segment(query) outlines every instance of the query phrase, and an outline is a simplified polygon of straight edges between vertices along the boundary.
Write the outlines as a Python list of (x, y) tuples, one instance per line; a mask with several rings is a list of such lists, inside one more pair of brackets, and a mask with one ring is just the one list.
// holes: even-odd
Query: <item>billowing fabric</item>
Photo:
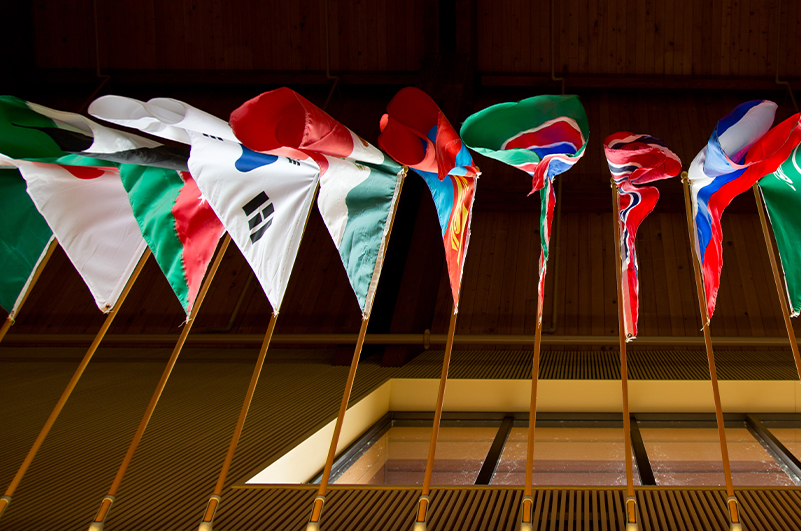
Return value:
[(659, 198), (658, 188), (643, 185), (650, 182), (676, 176), (681, 170), (681, 161), (659, 138), (626, 132), (619, 132), (611, 135), (605, 140), (604, 148), (609, 168), (619, 192), (620, 201), (617, 216), (619, 228), (621, 261), (621, 283), (624, 333), (628, 342), (637, 336), (639, 293), (638, 266), (635, 244), (636, 235), (639, 225), (653, 210)]
[(52, 239), (52, 232), (27, 193), (25, 181), (15, 167), (11, 169), (0, 169), (0, 240), (0, 307), (7, 311), (12, 319), (16, 316), (20, 303), (30, 284), (35, 270), (43, 258)]
[[(100, 309), (106, 313), (113, 308), (146, 247), (119, 176), (117, 167), (104, 167), (47, 163), (22, 160), (1, 156), (0, 164), (17, 166), (26, 182), (28, 194), (52, 230), (63, 249), (86, 283)], [(103, 163), (83, 157), (65, 157), (59, 160), (76, 163)]]
[(518, 102), (501, 103), (487, 108), (468, 117), (461, 128), (461, 135), (467, 146), (481, 154), (521, 169), (532, 176), (532, 193), (545, 187), (546, 181), (569, 169), (583, 156), (589, 136), (589, 127), (585, 111), (577, 96), (547, 96), (532, 97)]
[(801, 311), (801, 233), (801, 174), (801, 151), (797, 145), (789, 157), (772, 173), (767, 174), (758, 182), (777, 244), (791, 311), (793, 317), (798, 316)]
[(468, 147), (484, 155), (523, 170), (532, 177), (532, 193), (539, 190), (541, 203), (540, 230), (541, 255), (539, 262), (539, 274), (538, 291), (540, 303), (543, 298), (552, 221), (556, 200), (553, 183), (554, 177), (570, 169), (584, 154), (589, 137), (589, 130), (587, 116), (577, 96), (548, 96), (531, 97), (519, 102), (502, 103), (487, 108), (468, 117), (461, 128), (461, 135)]
[(708, 319), (713, 315), (719, 288), (722, 265), (722, 230), (720, 221), (724, 210), (736, 196), (747, 190), (763, 176), (776, 170), (790, 155), (801, 140), (801, 125), (798, 113), (770, 130), (776, 110), (776, 104), (766, 100), (758, 100), (742, 104), (718, 122), (707, 144), (691, 163), (688, 173), (690, 181), (694, 223), (696, 231), (696, 247), (703, 274)]
[(387, 107), (387, 113), (381, 119), (381, 134), (378, 140), (379, 146), (397, 161), (411, 168), (424, 179), (432, 195), (439, 220), (455, 310), (458, 309), (459, 295), (465, 259), (469, 242), (473, 202), (475, 198), (476, 183), (480, 172), (473, 162), (471, 155), (455, 130), (433, 100), (421, 90), (410, 87), (401, 90), (391, 101)]
[(245, 103), (232, 113), (230, 123), (237, 138), (248, 148), (258, 152), (287, 155), (299, 159), (311, 158), (319, 167), (321, 175), (318, 202), (319, 210), (337, 248), (364, 317), (370, 315), (405, 170), (380, 151), (291, 89), (281, 88), (263, 94)]
[(123, 184), (128, 193), (133, 212), (144, 238), (182, 306), (188, 315), (191, 311), (209, 264), (212, 260), (217, 243), (224, 230), (209, 204), (203, 198), (189, 172), (179, 172), (169, 169), (124, 164), (120, 167), (120, 173)]
[[(201, 195), (188, 194), (186, 201), (195, 208), (207, 201), (253, 270), (275, 312), (280, 310), (319, 178), (319, 165), (301, 153), (302, 160), (255, 152), (238, 142), (231, 129), (224, 121), (177, 100), (159, 98), (144, 102), (116, 96), (106, 96), (93, 103), (89, 110), (93, 115), (121, 125), (139, 128), (152, 134), (191, 144), (191, 154), (188, 165)], [(183, 205), (183, 197), (178, 195), (176, 205)]]

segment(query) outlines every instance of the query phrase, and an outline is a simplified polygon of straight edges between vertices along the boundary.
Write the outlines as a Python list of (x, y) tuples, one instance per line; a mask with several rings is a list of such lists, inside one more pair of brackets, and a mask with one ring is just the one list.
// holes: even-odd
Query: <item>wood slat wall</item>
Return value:
[[(195, 530), (221, 467), (257, 351), (187, 349), (175, 369), (122, 484), (106, 526), (108, 530)], [(112, 481), (169, 353), (169, 349), (100, 349), (25, 476), (0, 524), (0, 530), (80, 529), (88, 525)], [(332, 351), (271, 350), (232, 465), (217, 518), (216, 529), (300, 529), (308, 516), (314, 493), (310, 490), (230, 489), (231, 485), (262, 468), (334, 418), (348, 368), (330, 366)], [(81, 349), (4, 349), (0, 349), (0, 400), (3, 404), (3, 423), (0, 432), (0, 486), (9, 483), (82, 355)], [(521, 493), (519, 489), (466, 490), (443, 488), (434, 490), (430, 529), (514, 529)], [(325, 529), (351, 529), (355, 521), (372, 523), (364, 529), (409, 529), (418, 492), (414, 490), (360, 491), (346, 488), (332, 492), (325, 509)], [(660, 489), (638, 491), (644, 529), (676, 529), (679, 521), (689, 529), (711, 529), (724, 524), (724, 493), (717, 489)], [(621, 524), (623, 491), (614, 488), (594, 490), (538, 489), (536, 504), (540, 529), (552, 529), (563, 517), (578, 529), (614, 529)], [(748, 529), (794, 529), (791, 524), (799, 520), (800, 495), (797, 490), (742, 490), (738, 492)], [(453, 355), (453, 378), (526, 378), (530, 352), (458, 352)], [(402, 368), (381, 368), (373, 358), (360, 364), (352, 397), (352, 404), (390, 378), (437, 378), (443, 352), (433, 350)], [(604, 353), (546, 353), (542, 362), (551, 377), (613, 377), (615, 361)], [(761, 365), (782, 372), (793, 361), (768, 354), (747, 357), (719, 352), (720, 378), (744, 371), (748, 378), (771, 376), (754, 368)], [(633, 379), (647, 366), (656, 377), (675, 376), (658, 369), (666, 357), (689, 379), (704, 359), (678, 353), (633, 353), (631, 358)], [(583, 362), (589, 370), (575, 371)]]

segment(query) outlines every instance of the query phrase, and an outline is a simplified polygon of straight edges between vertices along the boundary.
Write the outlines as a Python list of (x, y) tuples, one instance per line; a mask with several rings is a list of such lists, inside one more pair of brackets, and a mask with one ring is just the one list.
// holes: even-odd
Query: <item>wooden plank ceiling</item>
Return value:
[(475, 56), (479, 73), (545, 74), (551, 71), (550, 41), (553, 32), (555, 71), (566, 75), (683, 76), (727, 76), (772, 77), (776, 70), (777, 50), (783, 77), (801, 78), (801, 60), (797, 51), (797, 36), (801, 31), (801, 7), (794, 1), (741, 0), (678, 0), (666, 3), (656, 0), (571, 0), (562, 2), (517, 0), (301, 0), (290, 2), (195, 0), (174, 3), (151, 0), (44, 0), (32, 3), (36, 65), (41, 68), (95, 69), (94, 4), (97, 12), (100, 65), (104, 69), (235, 71), (326, 71), (326, 4), (329, 22), (330, 68), (336, 71), (381, 73), (419, 70), (425, 55), (449, 50)]

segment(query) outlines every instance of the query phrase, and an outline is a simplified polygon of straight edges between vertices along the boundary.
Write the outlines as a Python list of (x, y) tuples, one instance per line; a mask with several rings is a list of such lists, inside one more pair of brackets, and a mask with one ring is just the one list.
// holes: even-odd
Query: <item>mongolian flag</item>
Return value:
[(793, 318), (801, 313), (801, 243), (798, 238), (801, 233), (801, 216), (798, 215), (801, 210), (801, 151), (797, 145), (790, 157), (773, 172), (763, 177), (758, 182), (768, 213), (778, 248), (787, 291), (789, 304)]
[(229, 125), (222, 120), (177, 100), (159, 98), (144, 102), (117, 96), (103, 96), (91, 105), (89, 111), (95, 116), (120, 125), (135, 127), (152, 134), (192, 145), (189, 168), (203, 199), (214, 211), (250, 265), (276, 314), (280, 309), (319, 179), (319, 168), (315, 162), (301, 154), (302, 159), (295, 159), (252, 151), (238, 142)]
[(676, 176), (681, 170), (681, 163), (678, 157), (659, 139), (646, 135), (640, 135), (627, 132), (618, 132), (606, 138), (604, 148), (610, 171), (619, 192), (620, 201), (617, 215), (620, 235), (622, 305), (623, 311), (623, 326), (627, 342), (637, 337), (639, 283), (638, 278), (638, 266), (635, 245), (636, 232), (640, 224), (653, 210), (659, 197), (659, 189), (649, 186), (641, 186), (647, 183)]
[(257, 152), (287, 155), (298, 158), (310, 157), (319, 167), (320, 177), (319, 210), (336, 246), (364, 317), (370, 315), (405, 170), (386, 155), (291, 89), (281, 88), (260, 95), (246, 102), (232, 113), (230, 123), (237, 138), (248, 148)]
[(462, 140), (433, 100), (424, 91), (410, 87), (401, 90), (389, 103), (386, 114), (381, 119), (381, 134), (378, 140), (379, 146), (397, 161), (415, 170), (424, 180), (430, 189), (439, 218), (455, 310), (458, 309), (459, 295), (465, 258), (469, 241), (472, 211), (477, 179), (480, 173)]
[(553, 212), (556, 200), (553, 185), (555, 176), (566, 171), (583, 156), (589, 136), (589, 128), (586, 114), (577, 96), (539, 96), (513, 103), (504, 103), (492, 106), (468, 117), (461, 128), (461, 135), (468, 147), (484, 155), (501, 161), (524, 171), (532, 176), (532, 192), (540, 191), (541, 202), (540, 239), (541, 245), (541, 254), (539, 266), (539, 296), (542, 301)]
[(796, 114), (770, 130), (777, 106), (772, 101), (758, 100), (742, 104), (718, 122), (707, 144), (690, 165), (689, 172), (694, 223), (696, 231), (696, 248), (702, 268), (707, 306), (707, 317), (711, 318), (714, 312), (722, 267), (722, 231), (720, 221), (724, 210), (736, 196), (752, 187), (760, 178), (775, 171), (791, 154), (801, 141), (801, 115)]

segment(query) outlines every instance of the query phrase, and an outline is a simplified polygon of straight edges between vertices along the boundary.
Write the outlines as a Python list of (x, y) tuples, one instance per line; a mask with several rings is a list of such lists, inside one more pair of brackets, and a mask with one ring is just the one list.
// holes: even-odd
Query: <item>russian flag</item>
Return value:
[(708, 318), (714, 313), (722, 268), (722, 232), (720, 220), (724, 210), (736, 196), (752, 187), (761, 177), (774, 171), (791, 153), (801, 140), (801, 125), (798, 113), (770, 130), (778, 105), (765, 99), (743, 103), (728, 115), (719, 121), (707, 145), (695, 158), (689, 168), (694, 223), (696, 230), (696, 248), (702, 268), (707, 306)]

